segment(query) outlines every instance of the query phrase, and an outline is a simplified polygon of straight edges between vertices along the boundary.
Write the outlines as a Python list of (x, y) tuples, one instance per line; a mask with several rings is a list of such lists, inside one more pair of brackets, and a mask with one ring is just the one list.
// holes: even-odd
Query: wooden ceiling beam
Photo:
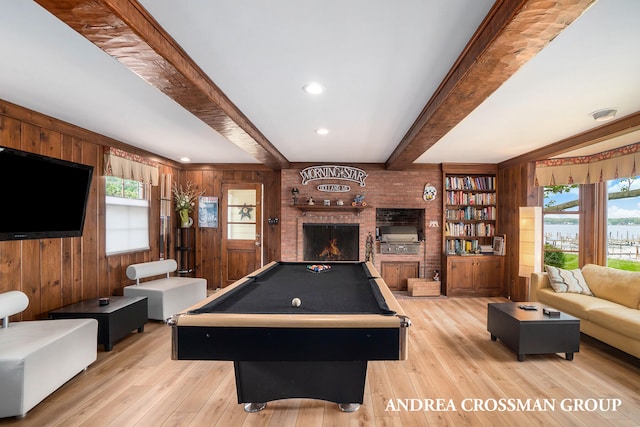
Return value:
[(265, 166), (275, 170), (289, 167), (289, 162), (227, 97), (146, 10), (136, 0), (35, 0), (44, 8), (150, 84), (168, 96)]
[(538, 0), (498, 0), (432, 97), (407, 133), (387, 160), (384, 167), (389, 170), (404, 170), (467, 116), (506, 81), (523, 65), (537, 54), (561, 32), (579, 17), (595, 0), (564, 0), (560, 1)]

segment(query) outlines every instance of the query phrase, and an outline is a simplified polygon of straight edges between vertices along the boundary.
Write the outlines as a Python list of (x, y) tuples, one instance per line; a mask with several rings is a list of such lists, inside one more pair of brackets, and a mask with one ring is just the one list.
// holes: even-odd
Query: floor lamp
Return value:
[(542, 207), (534, 206), (536, 207), (519, 207), (519, 276), (526, 278), (526, 300), (530, 298), (529, 280), (533, 272), (542, 272)]

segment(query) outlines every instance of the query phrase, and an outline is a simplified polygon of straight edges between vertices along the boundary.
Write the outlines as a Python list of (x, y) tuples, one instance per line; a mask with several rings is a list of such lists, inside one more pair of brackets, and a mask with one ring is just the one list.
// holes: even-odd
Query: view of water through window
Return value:
[[(637, 178), (612, 180), (607, 182), (608, 201), (607, 210), (607, 266), (627, 270), (640, 270), (640, 182)], [(544, 220), (545, 264), (555, 265), (564, 268), (578, 268), (580, 214), (578, 212), (579, 186), (556, 186), (554, 187), (545, 187)]]

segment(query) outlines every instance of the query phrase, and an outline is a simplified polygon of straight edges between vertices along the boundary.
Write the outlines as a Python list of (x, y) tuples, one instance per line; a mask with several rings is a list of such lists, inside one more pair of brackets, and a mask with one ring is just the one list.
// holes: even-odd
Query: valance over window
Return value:
[(583, 184), (596, 183), (614, 179), (637, 177), (636, 163), (640, 165), (640, 142), (592, 155), (542, 160), (536, 162), (535, 186)]
[(159, 181), (159, 174), (157, 164), (147, 160), (138, 155), (126, 152), (120, 149), (112, 147), (105, 147), (104, 152), (104, 171), (105, 175), (109, 175), (117, 177), (139, 181), (145, 183), (149, 183), (153, 186), (157, 186)]

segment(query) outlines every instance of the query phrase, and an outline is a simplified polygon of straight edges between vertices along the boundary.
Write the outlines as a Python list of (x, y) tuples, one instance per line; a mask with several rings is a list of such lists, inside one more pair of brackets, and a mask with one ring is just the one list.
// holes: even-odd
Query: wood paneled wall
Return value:
[(526, 301), (529, 297), (529, 291), (528, 280), (518, 275), (519, 263), (518, 255), (519, 247), (519, 206), (541, 206), (542, 201), (540, 192), (537, 187), (533, 187), (534, 175), (534, 167), (532, 162), (513, 165), (499, 169), (497, 177), (498, 183), (498, 223), (497, 228), (501, 234), (506, 234), (506, 250), (504, 274), (505, 285), (503, 288), (506, 292), (505, 296), (515, 301)]
[[(204, 195), (218, 197), (220, 207), (222, 199), (222, 185), (230, 183), (257, 183), (263, 185), (263, 249), (264, 263), (280, 260), (280, 224), (268, 224), (268, 218), (280, 218), (280, 172), (257, 165), (189, 165), (187, 170), (182, 172), (179, 180), (184, 185), (190, 180), (199, 190), (204, 190)], [(196, 275), (207, 279), (209, 288), (216, 288), (220, 286), (221, 280), (221, 262), (222, 228), (197, 228), (197, 218), (194, 218), (194, 227), (196, 227)]]
[[(46, 317), (50, 310), (84, 299), (121, 293), (122, 287), (132, 283), (126, 278), (125, 269), (129, 264), (157, 259), (159, 252), (159, 233), (151, 233), (150, 240), (151, 250), (116, 256), (106, 257), (104, 244), (105, 211), (103, 165), (103, 146), (110, 145), (125, 149), (131, 148), (119, 142), (1, 100), (0, 103), (0, 145), (94, 166), (94, 176), (90, 190), (83, 237), (0, 242), (0, 292), (11, 290), (21, 290), (29, 296), (29, 307), (18, 318), (24, 320)], [(152, 187), (150, 228), (159, 230), (159, 187)], [(64, 193), (62, 193), (59, 206), (43, 206), (43, 214), (52, 209), (64, 209)], [(165, 172), (176, 173), (176, 169), (168, 165), (160, 165)], [(38, 197), (38, 188), (34, 187), (33, 197)]]
[[(29, 296), (30, 306), (15, 320), (28, 320), (46, 317), (48, 311), (88, 298), (122, 294), (122, 288), (133, 283), (125, 275), (127, 265), (159, 259), (160, 201), (160, 187), (151, 187), (150, 208), (150, 250), (106, 257), (104, 244), (105, 216), (103, 161), (103, 146), (114, 146), (160, 162), (160, 174), (173, 174), (173, 182), (184, 183), (189, 179), (204, 190), (206, 195), (221, 197), (221, 187), (223, 182), (261, 182), (265, 187), (265, 255), (267, 261), (279, 259), (279, 229), (277, 225), (266, 225), (266, 218), (279, 216), (280, 174), (260, 166), (233, 165), (235, 167), (192, 166), (186, 171), (182, 165), (140, 150), (117, 141), (13, 104), (0, 100), (0, 145), (90, 165), (95, 168), (89, 199), (83, 237), (0, 242), (0, 291), (21, 290)], [(220, 282), (220, 249), (221, 229), (197, 229), (197, 276), (207, 278), (209, 288), (216, 288)], [(60, 206), (44, 207), (44, 215), (47, 209), (63, 209), (64, 201), (62, 196)], [(177, 215), (173, 215), (174, 231)], [(34, 188), (34, 198), (39, 190)]]

